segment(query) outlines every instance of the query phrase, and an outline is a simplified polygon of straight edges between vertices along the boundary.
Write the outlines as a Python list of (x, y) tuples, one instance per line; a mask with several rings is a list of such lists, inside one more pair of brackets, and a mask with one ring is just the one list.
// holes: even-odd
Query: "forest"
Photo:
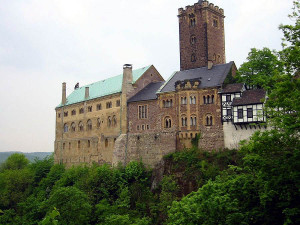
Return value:
[(293, 25), (280, 25), (279, 29), (283, 32), (282, 51), (275, 51), (268, 48), (258, 49), (251, 49), (246, 62), (241, 65), (237, 75), (227, 82), (244, 82), (248, 84), (261, 87), (267, 90), (266, 108), (268, 119), (268, 126), (275, 128), (268, 131), (255, 133), (250, 140), (242, 142), (240, 149), (206, 152), (197, 148), (197, 139), (193, 140), (195, 147), (179, 152), (175, 152), (164, 157), (164, 169), (160, 180), (155, 171), (145, 167), (141, 162), (131, 162), (124, 166), (111, 167), (107, 165), (81, 165), (66, 169), (63, 165), (53, 163), (53, 156), (29, 162), (24, 155), (17, 153), (10, 156), (0, 167), (0, 224), (75, 224), (145, 225), (156, 224), (259, 224), (300, 224), (300, 103), (300, 16), (300, 1), (296, 0), (290, 17)]

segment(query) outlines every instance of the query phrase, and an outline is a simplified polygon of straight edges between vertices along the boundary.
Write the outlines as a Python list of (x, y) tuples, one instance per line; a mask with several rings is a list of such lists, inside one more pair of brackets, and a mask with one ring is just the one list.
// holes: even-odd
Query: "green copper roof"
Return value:
[[(120, 93), (122, 90), (122, 84), (123, 74), (122, 74), (103, 80), (84, 86), (81, 87), (75, 90), (67, 97), (67, 101), (65, 105), (64, 106), (65, 106), (97, 98), (117, 93)], [(149, 69), (151, 65), (138, 69), (132, 71), (133, 75), (133, 83), (134, 83)], [(85, 87), (89, 87), (89, 98), (85, 99)], [(64, 105), (60, 104), (56, 107), (58, 108), (63, 106)]]

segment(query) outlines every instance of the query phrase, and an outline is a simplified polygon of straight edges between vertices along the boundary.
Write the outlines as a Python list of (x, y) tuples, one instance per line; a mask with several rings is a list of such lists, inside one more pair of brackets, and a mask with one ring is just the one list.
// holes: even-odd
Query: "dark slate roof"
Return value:
[(221, 93), (232, 93), (241, 92), (244, 85), (243, 83), (237, 83), (233, 84), (228, 84), (222, 89)]
[(231, 63), (215, 65), (209, 70), (207, 67), (204, 67), (175, 72), (173, 75), (165, 84), (159, 91), (161, 93), (166, 92), (170, 92), (175, 91), (175, 85), (176, 81), (180, 81), (194, 79), (200, 79), (201, 81), (199, 88), (215, 87), (220, 86), (222, 85), (234, 62), (229, 62)]
[(162, 86), (164, 82), (157, 82), (155, 83), (151, 83), (149, 84), (144, 88), (128, 100), (128, 102), (135, 102), (139, 101), (152, 100), (157, 99), (157, 97), (156, 93), (161, 86)]
[(256, 104), (263, 103), (266, 94), (265, 90), (261, 89), (257, 89), (253, 90), (247, 90), (242, 93), (242, 97), (238, 98), (234, 98), (233, 102), (232, 103), (233, 106), (244, 105), (252, 104)]

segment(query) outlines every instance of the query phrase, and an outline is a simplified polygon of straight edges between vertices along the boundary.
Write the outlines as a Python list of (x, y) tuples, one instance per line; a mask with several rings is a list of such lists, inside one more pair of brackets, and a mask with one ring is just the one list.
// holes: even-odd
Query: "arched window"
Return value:
[(90, 148), (90, 143), (91, 145), (90, 140), (88, 140), (87, 145), (88, 148)]
[(170, 117), (165, 117), (164, 123), (164, 127), (167, 128), (171, 128), (172, 124), (171, 119)]
[(194, 27), (196, 23), (195, 16), (194, 14), (189, 14), (190, 24), (191, 27)]
[(203, 103), (206, 104), (206, 98), (207, 97), (203, 96)]
[(66, 124), (64, 124), (64, 132), (67, 133), (68, 131), (68, 125)]
[(99, 117), (97, 120), (97, 128), (100, 128), (101, 124), (101, 119)]
[(84, 126), (82, 122), (83, 121), (80, 121), (78, 127), (79, 127), (79, 131), (84, 131)]
[(117, 124), (117, 120), (115, 115), (114, 114), (113, 118), (112, 122), (113, 120), (113, 126), (116, 126)]
[(74, 110), (76, 109), (72, 110), (71, 115), (76, 115), (76, 110)]
[(111, 128), (112, 120), (111, 122), (111, 117), (109, 115), (108, 120), (108, 124), (107, 122), (109, 128), (110, 126)]
[(185, 105), (186, 103), (187, 105), (187, 98), (185, 97), (181, 97), (181, 104)]
[(84, 108), (80, 108), (79, 113), (79, 114), (83, 114), (84, 112)]
[(210, 104), (210, 96), (208, 94), (207, 99), (207, 104)]
[(211, 103), (214, 104), (214, 95), (212, 95), (211, 99)]
[(182, 116), (181, 120), (182, 124), (182, 127), (186, 127), (187, 125), (187, 118), (188, 117)]
[(191, 116), (190, 118), (190, 122), (191, 126), (196, 126), (197, 124), (196, 116)]
[(194, 96), (190, 96), (190, 104), (196, 104), (196, 97)]
[(106, 137), (105, 142), (105, 147), (108, 147), (108, 139)]
[(78, 141), (78, 149), (80, 149), (80, 141)]
[(207, 115), (206, 118), (206, 126), (212, 126), (213, 124), (213, 117), (211, 115)]
[(87, 131), (92, 130), (92, 122), (93, 121), (89, 120), (87, 122), (87, 130), (89, 130)]
[(190, 42), (192, 45), (196, 43), (196, 39), (195, 35), (192, 35), (190, 39)]
[(72, 122), (71, 127), (71, 131), (74, 132), (76, 131), (76, 127), (75, 122)]

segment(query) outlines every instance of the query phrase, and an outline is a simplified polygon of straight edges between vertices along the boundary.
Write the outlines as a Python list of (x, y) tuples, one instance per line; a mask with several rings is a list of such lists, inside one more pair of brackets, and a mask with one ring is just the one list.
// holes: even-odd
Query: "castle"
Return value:
[(226, 63), (225, 56), (224, 17), (224, 11), (218, 7), (207, 1), (200, 0), (193, 5), (178, 9), (180, 48), (180, 71), (176, 71), (166, 82), (153, 65), (133, 70), (132, 65), (125, 64), (121, 75), (80, 87), (76, 85), (74, 90), (67, 98), (66, 93), (66, 83), (62, 84), (62, 102), (56, 108), (55, 162), (65, 164), (69, 166), (82, 163), (107, 163), (113, 165), (120, 163), (124, 164), (133, 160), (142, 160), (146, 165), (154, 167), (166, 154), (192, 146), (192, 140), (199, 136), (198, 147), (207, 150), (229, 148), (237, 148), (240, 140), (249, 138), (256, 129), (266, 129), (263, 125), (266, 119), (263, 110), (265, 91), (260, 89), (251, 89), (245, 85), (231, 82), (237, 71), (234, 62)]

